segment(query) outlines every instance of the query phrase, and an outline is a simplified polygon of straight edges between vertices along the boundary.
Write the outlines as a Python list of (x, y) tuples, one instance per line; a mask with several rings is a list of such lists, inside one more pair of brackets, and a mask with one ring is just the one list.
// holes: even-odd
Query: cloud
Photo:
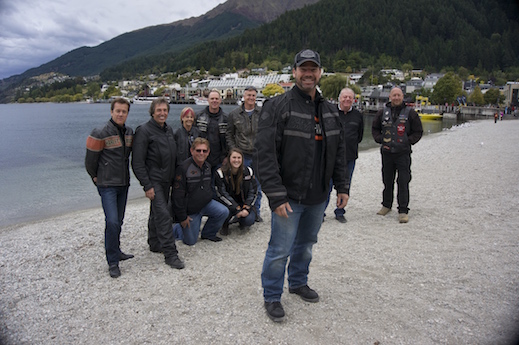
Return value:
[(37, 67), (54, 59), (74, 49), (84, 46), (96, 46), (123, 33), (154, 25), (169, 23), (189, 17), (202, 15), (225, 0), (195, 0), (174, 2), (166, 0), (149, 0), (141, 5), (134, 1), (108, 0), (52, 0), (48, 1), (34, 0), (24, 0), (12, 1), (0, 0), (0, 78), (4, 78), (21, 73), (30, 68)]

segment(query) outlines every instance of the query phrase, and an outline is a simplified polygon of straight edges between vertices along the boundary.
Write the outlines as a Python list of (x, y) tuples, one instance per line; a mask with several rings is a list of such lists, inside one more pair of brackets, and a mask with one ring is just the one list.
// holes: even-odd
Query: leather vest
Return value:
[(408, 119), (410, 108), (406, 106), (401, 110), (397, 119), (393, 122), (392, 109), (386, 105), (383, 110), (382, 119), (382, 130), (383, 134), (382, 147), (382, 152), (398, 153), (411, 151), (411, 146), (408, 139), (407, 128), (409, 124)]

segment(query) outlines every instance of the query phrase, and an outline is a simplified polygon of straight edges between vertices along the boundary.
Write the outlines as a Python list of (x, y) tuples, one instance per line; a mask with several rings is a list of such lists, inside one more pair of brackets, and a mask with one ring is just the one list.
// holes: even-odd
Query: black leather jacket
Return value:
[(256, 152), (253, 159), (255, 170), (263, 191), (268, 196), (270, 208), (273, 210), (290, 199), (300, 202), (307, 197), (307, 192), (312, 181), (315, 162), (315, 115), (319, 116), (323, 134), (323, 146), (320, 166), (323, 186), (324, 190), (329, 190), (329, 182), (332, 178), (336, 189), (340, 193), (349, 193), (349, 181), (345, 159), (345, 145), (342, 133), (342, 127), (339, 120), (337, 106), (330, 103), (324, 99), (317, 93), (314, 102), (295, 87), (284, 94), (267, 101), (263, 105), (259, 120), (255, 146)]
[[(129, 157), (132, 149), (133, 135), (133, 131), (129, 126), (121, 127), (111, 120), (103, 127), (94, 129), (91, 133), (87, 140), (86, 147), (85, 166), (87, 171), (91, 178), (97, 177), (97, 181), (96, 185), (103, 187), (120, 186), (127, 186), (130, 184), (129, 163)], [(124, 134), (124, 143), (121, 139), (121, 134)]]
[(176, 170), (175, 179), (171, 196), (171, 202), (176, 222), (182, 222), (190, 215), (199, 213), (213, 198), (213, 194), (211, 171), (211, 166), (206, 161), (200, 168), (194, 161), (192, 157), (179, 164)]
[(209, 112), (209, 108), (208, 106), (196, 116), (196, 125), (200, 131), (200, 136), (207, 139), (210, 144), (210, 153), (207, 159), (208, 163), (215, 167), (222, 163), (227, 154), (226, 132), (227, 126), (227, 115), (220, 107), (218, 113), (214, 114)]
[[(374, 119), (372, 125), (372, 135), (375, 141), (381, 144), (381, 151), (384, 153), (412, 153), (411, 146), (417, 143), (421, 138), (423, 134), (423, 127), (419, 116), (414, 109), (409, 108), (403, 103), (397, 107), (392, 107), (389, 101), (383, 109), (379, 110)], [(384, 129), (388, 129), (391, 133), (390, 137), (384, 138)]]
[(362, 141), (363, 137), (364, 129), (364, 124), (363, 115), (356, 109), (354, 108), (349, 111), (345, 112), (339, 109), (339, 118), (343, 127), (345, 143), (346, 143), (346, 161), (358, 159), (358, 144)]
[(176, 144), (171, 127), (166, 124), (162, 129), (152, 117), (148, 122), (141, 125), (136, 128), (134, 140), (132, 160), (132, 168), (135, 175), (143, 187), (144, 191), (148, 191), (155, 184), (169, 183), (171, 185), (173, 180), (176, 164)]
[(175, 140), (177, 145), (177, 158), (176, 160), (177, 166), (187, 159), (187, 158), (191, 157), (190, 148), (192, 143), (194, 139), (200, 136), (200, 132), (198, 128), (193, 126), (189, 132), (181, 125), (181, 127), (177, 128), (174, 133)]
[(243, 179), (240, 187), (240, 191), (242, 202), (237, 201), (233, 196), (236, 194), (227, 176), (225, 177), (221, 167), (218, 169), (215, 175), (215, 181), (216, 199), (229, 208), (230, 215), (234, 215), (240, 211), (244, 205), (247, 205), (252, 209), (252, 207), (255, 203), (257, 198), (257, 183), (252, 168), (244, 166), (243, 173)]

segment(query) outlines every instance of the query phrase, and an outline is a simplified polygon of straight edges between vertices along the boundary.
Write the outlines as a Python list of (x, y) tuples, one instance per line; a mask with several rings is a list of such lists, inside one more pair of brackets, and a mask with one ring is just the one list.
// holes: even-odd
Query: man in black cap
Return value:
[(319, 302), (319, 295), (307, 285), (307, 278), (312, 257), (312, 247), (317, 241), (317, 235), (320, 229), (329, 191), (329, 184), (332, 179), (337, 191), (337, 207), (343, 208), (347, 205), (349, 184), (345, 160), (345, 144), (341, 137), (341, 125), (338, 114), (337, 107), (326, 101), (316, 89), (322, 73), (320, 57), (317, 52), (307, 49), (296, 54), (293, 70), (296, 85), (293, 89), (264, 103), (258, 124), (258, 133), (256, 137), (254, 164), (264, 192), (269, 200), (269, 205), (272, 211), (271, 235), (262, 270), (262, 284), (264, 291), (264, 305), (268, 316), (275, 322), (284, 321), (285, 313), (280, 302), (283, 289), (286, 265), (289, 257), (288, 272), (289, 292), (298, 295), (307, 302)]

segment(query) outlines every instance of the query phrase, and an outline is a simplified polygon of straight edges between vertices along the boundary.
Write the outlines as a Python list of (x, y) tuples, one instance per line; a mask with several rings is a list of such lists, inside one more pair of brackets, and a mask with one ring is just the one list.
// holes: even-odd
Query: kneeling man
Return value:
[(201, 220), (203, 216), (207, 216), (208, 218), (201, 232), (201, 239), (206, 239), (215, 242), (223, 240), (216, 235), (227, 218), (229, 213), (228, 208), (217, 201), (213, 199), (214, 192), (211, 182), (211, 165), (205, 161), (209, 155), (209, 143), (207, 139), (199, 137), (194, 140), (190, 150), (192, 156), (180, 164), (176, 171), (172, 196), (172, 205), (177, 223), (173, 228), (176, 238), (182, 239), (185, 244), (190, 245), (194, 245), (197, 241), (200, 230)]

